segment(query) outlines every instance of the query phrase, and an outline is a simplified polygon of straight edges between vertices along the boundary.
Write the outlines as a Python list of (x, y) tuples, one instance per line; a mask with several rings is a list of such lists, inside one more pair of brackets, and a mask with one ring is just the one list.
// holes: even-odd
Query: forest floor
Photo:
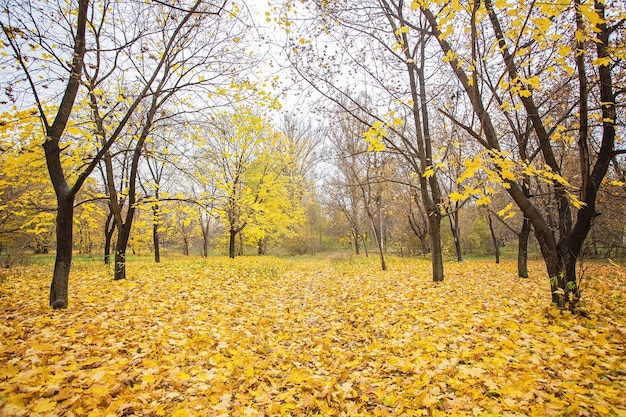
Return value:
[(51, 264), (36, 264), (4, 270), (0, 275), (0, 416), (436, 416), (441, 415), (626, 416), (626, 268), (609, 262), (587, 264), (583, 284), (585, 318), (549, 306), (550, 292), (542, 262), (530, 262), (531, 279), (518, 279), (514, 262), (473, 261), (447, 263), (444, 283), (431, 282), (429, 261), (392, 258), (388, 272), (381, 272), (374, 258), (290, 259), (267, 257), (243, 257), (233, 260), (223, 258), (166, 260), (157, 265), (146, 259), (128, 262), (128, 280), (113, 282), (111, 269), (97, 262), (76, 262), (70, 279), (70, 305), (66, 311), (52, 311), (47, 304)]

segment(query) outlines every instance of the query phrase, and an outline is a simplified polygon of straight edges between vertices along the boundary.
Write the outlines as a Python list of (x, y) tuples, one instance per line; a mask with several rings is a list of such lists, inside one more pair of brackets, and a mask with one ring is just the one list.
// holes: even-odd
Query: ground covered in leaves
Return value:
[(46, 305), (51, 264), (14, 268), (0, 274), (0, 416), (316, 416), (523, 415), (626, 416), (626, 268), (613, 264), (589, 265), (584, 290), (586, 318), (548, 308), (549, 292), (542, 263), (532, 263), (530, 280), (517, 279), (513, 262), (470, 261), (446, 264), (446, 282), (435, 284), (430, 279), (428, 261), (393, 259), (388, 272), (381, 272), (373, 259), (353, 258), (302, 260), (251, 257), (238, 259), (166, 260), (158, 266), (147, 260), (131, 261), (126, 281), (112, 282), (110, 269), (96, 262), (76, 264), (72, 272), (70, 305), (67, 311), (53, 311)]

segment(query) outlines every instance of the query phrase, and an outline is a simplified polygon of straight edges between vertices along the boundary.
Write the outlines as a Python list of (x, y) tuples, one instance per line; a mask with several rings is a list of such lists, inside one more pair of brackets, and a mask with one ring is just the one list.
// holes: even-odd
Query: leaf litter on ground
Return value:
[(534, 416), (626, 416), (626, 271), (621, 265), (600, 263), (587, 266), (583, 290), (586, 318), (549, 307), (550, 296), (541, 262), (531, 262), (531, 279), (519, 279), (513, 262), (470, 261), (446, 264), (446, 280), (433, 284), (428, 261), (394, 258), (388, 271), (378, 271), (374, 258), (294, 259), (242, 257), (234, 260), (213, 257), (206, 260), (176, 259), (155, 264), (146, 259), (128, 262), (128, 280), (112, 281), (110, 269), (96, 263), (77, 263), (72, 271), (69, 309), (55, 312), (46, 305), (50, 266), (30, 266), (4, 271), (0, 279), (0, 416), (469, 416), (487, 415)]

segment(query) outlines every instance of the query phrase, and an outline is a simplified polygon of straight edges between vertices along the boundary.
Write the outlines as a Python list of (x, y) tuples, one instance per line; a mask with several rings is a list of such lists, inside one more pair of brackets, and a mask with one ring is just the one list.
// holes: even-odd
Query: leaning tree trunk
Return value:
[(50, 287), (50, 292), (49, 301), (52, 308), (57, 309), (67, 308), (68, 302), (68, 297), (69, 275), (72, 261), (73, 239), (73, 224), (74, 194), (69, 195), (58, 198), (58, 208), (56, 220), (56, 254), (55, 263), (52, 281)]

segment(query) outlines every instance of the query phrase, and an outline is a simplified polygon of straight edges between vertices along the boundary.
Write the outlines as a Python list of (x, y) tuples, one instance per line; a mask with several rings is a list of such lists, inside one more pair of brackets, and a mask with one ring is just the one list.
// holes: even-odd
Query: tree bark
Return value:
[(463, 262), (463, 257), (460, 238), (460, 230), (459, 223), (458, 212), (452, 212), (448, 215), (451, 231), (453, 238), (458, 262)]
[(113, 234), (115, 230), (115, 222), (113, 218), (113, 214), (110, 212), (105, 223), (105, 228), (104, 235), (105, 233), (104, 252), (104, 264), (110, 264), (110, 259), (112, 239)]
[(375, 220), (373, 214), (367, 206), (366, 203), (366, 210), (368, 218), (369, 218), (373, 234), (376, 242), (377, 250), (379, 254), (379, 258), (381, 263), (381, 268), (384, 272), (387, 269), (386, 262), (383, 250), (381, 233), (376, 226)]
[[(60, 140), (69, 120), (80, 85), (85, 50), (85, 35), (89, 2), (85, 0), (80, 0), (78, 6), (76, 34), (74, 41), (74, 52), (70, 75), (54, 121), (52, 125), (48, 125), (45, 113), (41, 110), (41, 116), (46, 128), (46, 139), (43, 145), (49, 174), (57, 200), (56, 237), (57, 246), (54, 270), (50, 288), (49, 304), (54, 309), (62, 309), (68, 307), (68, 295), (69, 277), (72, 259), (73, 239), (73, 207), (76, 194), (86, 178), (85, 172), (81, 174), (72, 188), (69, 187), (60, 159), (61, 150)], [(28, 73), (27, 67), (23, 68)]]
[(355, 253), (357, 256), (361, 253), (360, 252), (359, 235), (357, 230), (353, 228), (351, 233), (352, 235), (355, 247)]
[(531, 230), (531, 224), (527, 216), (524, 215), (521, 229), (518, 235), (518, 255), (517, 259), (518, 267), (518, 276), (522, 278), (528, 278), (528, 242)]
[(262, 238), (258, 240), (257, 254), (260, 255), (264, 255), (266, 254), (267, 246), (267, 240), (266, 238)]
[[(575, 223), (572, 222), (572, 212), (565, 188), (559, 184), (554, 184), (554, 195), (557, 205), (558, 224), (556, 230), (548, 224), (549, 213), (545, 216), (535, 207), (517, 182), (507, 181), (507, 191), (533, 226), (548, 273), (553, 301), (561, 308), (577, 306), (580, 296), (576, 273), (576, 263), (593, 220), (596, 215), (595, 205), (597, 193), (615, 152), (616, 120), (616, 105), (610, 65), (595, 65), (599, 81), (599, 94), (602, 116), (602, 138), (591, 170), (587, 167), (586, 144), (579, 142), (580, 168), (581, 183), (584, 188), (580, 190), (581, 199), (584, 204), (578, 211)], [(448, 61), (471, 102), (474, 112), (481, 121), (481, 132), (485, 139), (476, 136), (477, 140), (488, 149), (499, 151), (499, 139), (492, 121), (481, 100), (475, 83), (471, 83), (456, 57)], [(520, 98), (536, 135), (544, 161), (556, 174), (561, 172), (547, 131), (532, 95)], [(516, 79), (519, 75), (515, 61), (509, 50), (499, 22), (490, 0), (483, 0), (510, 79)], [(609, 37), (612, 30), (606, 26), (604, 2), (594, 1), (594, 8), (601, 22), (596, 25), (597, 39), (595, 44), (599, 61), (610, 57), (610, 46)], [(455, 54), (451, 46), (441, 35), (435, 15), (427, 8), (422, 8), (422, 13), (428, 21), (444, 53)], [(586, 80), (580, 80), (580, 99), (586, 98)], [(581, 31), (582, 20), (579, 13), (575, 21)], [(587, 103), (583, 101), (580, 105), (581, 115), (586, 110)], [(585, 141), (586, 131), (581, 131), (579, 140)], [(584, 70), (579, 67), (579, 77), (586, 77)], [(585, 66), (585, 60), (578, 59), (577, 66)], [(476, 32), (476, 24), (472, 21), (472, 31)], [(581, 43), (576, 46), (580, 49), (585, 46)], [(578, 50), (578, 56), (585, 51)], [(582, 129), (586, 121), (580, 123)]]
[(201, 215), (200, 217), (200, 221), (201, 229), (203, 240), (203, 257), (206, 258), (208, 257), (209, 247), (209, 240), (210, 224), (210, 220), (211, 219), (207, 218), (207, 222), (205, 224)]
[(488, 226), (489, 226), (491, 238), (495, 253), (495, 263), (498, 264), (500, 263), (500, 249), (498, 240), (496, 235), (491, 216), (488, 212), (487, 214)]
[(114, 276), (113, 280), (121, 280), (126, 278), (126, 254), (131, 228), (131, 223), (125, 222), (118, 230), (116, 245), (115, 255)]
[(369, 256), (369, 252), (366, 239), (365, 233), (361, 233), (361, 239), (363, 246), (364, 251), (365, 253), (365, 257), (368, 258)]
[(440, 282), (444, 280), (443, 254), (441, 244), (441, 225), (440, 214), (430, 212), (428, 218), (431, 253), (432, 276), (434, 282)]
[(231, 228), (229, 232), (229, 258), (234, 259), (236, 255), (236, 241), (237, 231), (233, 228)]
[(158, 231), (158, 224), (154, 222), (152, 231), (153, 233), (153, 239), (154, 255), (154, 259), (155, 263), (160, 263), (161, 258), (160, 255), (160, 239)]
[(189, 256), (189, 240), (188, 236), (184, 235), (183, 238), (183, 253), (185, 256)]
[(158, 231), (160, 221), (159, 208), (159, 192), (157, 187), (155, 192), (155, 196), (156, 202), (152, 205), (153, 217), (153, 224), (152, 233), (153, 237), (154, 259), (155, 263), (160, 263), (161, 258), (160, 253), (160, 235)]
[(56, 254), (55, 263), (49, 298), (51, 307), (55, 309), (67, 308), (68, 302), (69, 273), (71, 268), (73, 244), (73, 224), (74, 194), (69, 194), (58, 199), (58, 208), (56, 220)]

